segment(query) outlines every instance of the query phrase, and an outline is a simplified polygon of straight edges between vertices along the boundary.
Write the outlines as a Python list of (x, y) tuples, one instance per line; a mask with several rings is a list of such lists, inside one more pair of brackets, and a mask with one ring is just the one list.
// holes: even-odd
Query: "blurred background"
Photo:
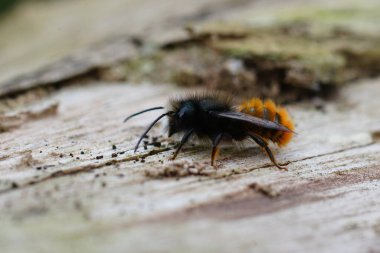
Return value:
[[(242, 0), (236, 1), (218, 0), (179, 2), (174, 0), (162, 1), (147, 0), (143, 1), (115, 0), (108, 2), (97, 0), (62, 1), (58, 0), (28, 0), (10, 1), (2, 0), (0, 8), (0, 55), (0, 87), (25, 86), (20, 84), (20, 77), (41, 70), (39, 83), (56, 82), (100, 66), (107, 69), (106, 73), (101, 79), (127, 80), (135, 82), (149, 81), (174, 83), (183, 86), (199, 86), (226, 90), (238, 95), (278, 98), (280, 102), (296, 101), (306, 96), (322, 95), (330, 92), (338, 86), (360, 78), (378, 75), (379, 68), (379, 29), (377, 25), (380, 4), (376, 0), (354, 1), (295, 1), (256, 1)], [(57, 64), (54, 71), (50, 65), (63, 59), (71, 60), (83, 70), (61, 72), (56, 69), (70, 68), (74, 64)], [(42, 78), (42, 72), (51, 79)]]

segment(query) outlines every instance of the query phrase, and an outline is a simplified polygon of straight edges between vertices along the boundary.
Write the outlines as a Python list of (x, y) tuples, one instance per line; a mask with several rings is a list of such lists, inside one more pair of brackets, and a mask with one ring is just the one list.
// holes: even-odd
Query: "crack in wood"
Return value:
[(166, 147), (159, 149), (153, 149), (146, 153), (129, 156), (121, 159), (113, 159), (106, 161), (98, 163), (83, 165), (75, 167), (65, 170), (60, 170), (53, 172), (47, 176), (43, 177), (23, 183), (17, 183), (17, 187), (12, 187), (0, 190), (0, 194), (6, 193), (12, 190), (17, 189), (24, 188), (28, 186), (34, 185), (48, 180), (54, 178), (66, 176), (73, 175), (84, 172), (92, 171), (107, 166), (109, 166), (125, 162), (134, 161), (158, 154), (167, 151), (171, 149), (171, 147)]
[[(91, 171), (102, 168), (102, 167), (109, 166), (125, 162), (134, 161), (145, 158), (167, 151), (171, 150), (171, 146), (159, 149), (153, 149), (146, 153), (129, 156), (125, 158), (119, 159), (113, 159), (102, 162), (95, 164), (89, 164), (75, 167), (65, 170), (60, 170), (53, 172), (45, 177), (43, 177), (22, 183), (17, 182), (17, 187), (12, 187), (12, 183), (9, 188), (0, 190), (0, 194), (6, 193), (16, 189), (20, 189), (40, 183), (41, 183), (50, 179), (60, 177), (78, 174), (79, 173)], [(269, 164), (261, 166), (239, 171), (233, 169), (231, 172), (220, 175), (216, 175), (210, 174), (209, 179), (203, 179), (206, 181), (217, 180), (244, 174), (249, 173), (255, 170), (267, 168), (274, 166)], [(318, 155), (292, 161), (288, 161), (286, 165), (312, 159), (340, 153), (356, 149), (370, 146), (374, 144), (373, 142), (367, 144), (355, 146), (348, 148), (335, 151), (328, 153)]]
[[(334, 151), (327, 153), (317, 155), (291, 161), (288, 161), (281, 164), (286, 166), (290, 164), (299, 162), (316, 158), (324, 157), (327, 156), (342, 153), (348, 151), (362, 148), (367, 147), (369, 147), (375, 144), (375, 142), (370, 142), (370, 143), (354, 146), (347, 148)], [(276, 167), (272, 164), (268, 164), (262, 166), (239, 170), (240, 171), (234, 170), (225, 174), (216, 176), (212, 178), (212, 180), (224, 178), (229, 177), (233, 177), (231, 176), (245, 174), (251, 172), (255, 170), (267, 168), (272, 167)]]
[(243, 190), (231, 194), (225, 195), (216, 200), (183, 209), (149, 219), (148, 222), (163, 222), (167, 221), (174, 222), (182, 222), (195, 219), (204, 218), (227, 220), (239, 219), (267, 214), (280, 211), (301, 205), (337, 198), (353, 191), (351, 190), (328, 194), (321, 193), (339, 188), (356, 184), (380, 179), (380, 171), (376, 168), (363, 168), (355, 171), (355, 173), (336, 174), (332, 174), (324, 178), (316, 179), (309, 182), (298, 184), (291, 184), (274, 197), (269, 197), (261, 192), (257, 191), (253, 191), (249, 187)]

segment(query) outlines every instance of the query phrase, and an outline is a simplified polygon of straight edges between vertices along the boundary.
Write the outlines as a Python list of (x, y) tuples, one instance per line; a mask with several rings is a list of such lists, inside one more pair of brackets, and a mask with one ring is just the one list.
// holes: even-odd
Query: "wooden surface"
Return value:
[[(92, 87), (78, 86), (64, 89), (13, 115), (2, 116), (2, 125), (18, 116), (21, 122), (2, 134), (1, 142), (2, 150), (0, 165), (0, 210), (1, 214), (0, 245), (4, 252), (47, 252), (53, 248), (60, 252), (103, 252), (109, 249), (115, 252), (257, 252), (379, 252), (380, 218), (379, 182), (380, 174), (379, 142), (380, 118), (379, 108), (380, 80), (371, 80), (354, 84), (344, 89), (334, 102), (327, 102), (322, 111), (306, 104), (293, 105), (290, 110), (296, 122), (298, 135), (288, 147), (277, 152), (278, 161), (288, 164), (289, 172), (277, 171), (259, 149), (251, 144), (239, 149), (227, 147), (222, 150), (217, 170), (208, 167), (210, 148), (188, 145), (179, 156), (177, 164), (186, 163), (193, 168), (174, 175), (164, 172), (177, 167), (167, 159), (173, 151), (172, 144), (162, 137), (162, 147), (148, 146), (146, 151), (142, 147), (136, 155), (131, 151), (138, 136), (155, 113), (145, 114), (126, 125), (122, 123), (124, 117), (134, 111), (151, 106), (164, 104), (169, 96), (176, 91), (175, 87), (163, 85), (158, 86), (108, 83), (100, 83)], [(160, 128), (155, 128), (153, 136), (160, 136)], [(138, 155), (146, 162), (134, 161)]]
[[(57, 10), (42, 9), (42, 13), (56, 15), (78, 8), (74, 24), (65, 23), (65, 32), (48, 36), (44, 32), (32, 38), (42, 44), (32, 43), (29, 48), (11, 34), (1, 50), (8, 52), (0, 61), (0, 148), (0, 252), (24, 253), (37, 252), (225, 252), (380, 252), (380, 99), (380, 79), (359, 80), (343, 87), (328, 101), (314, 99), (292, 104), (289, 109), (296, 123), (296, 136), (289, 146), (275, 150), (278, 161), (288, 166), (289, 172), (278, 171), (258, 147), (249, 142), (244, 145), (223, 147), (216, 168), (209, 166), (211, 150), (207, 143), (199, 144), (195, 140), (184, 148), (175, 162), (167, 161), (175, 149), (176, 139), (167, 139), (164, 130), (165, 122), (154, 128), (146, 145), (133, 154), (133, 148), (140, 134), (159, 112), (147, 113), (125, 124), (121, 123), (127, 115), (150, 106), (165, 105), (169, 98), (186, 90), (170, 84), (148, 83), (111, 82), (97, 76), (98, 70), (135, 55), (136, 49), (131, 40), (137, 31), (158, 44), (177, 34), (183, 24), (207, 19), (226, 18), (261, 24), (276, 18), (275, 14), (298, 6), (300, 1), (237, 1), (194, 1), (186, 8), (176, 11), (182, 4), (176, 0), (161, 6), (162, 1), (120, 1), (106, 10), (103, 1), (97, 1), (96, 8), (81, 15), (86, 6), (68, 2), (64, 8), (57, 3)], [(64, 38), (77, 35), (76, 24), (85, 20), (94, 30), (87, 30), (77, 45), (64, 47)], [(89, 45), (109, 37), (113, 38), (87, 50), (76, 52), (79, 46)], [(147, 19), (140, 19), (148, 6), (161, 5), (150, 12)], [(128, 15), (123, 15), (124, 4), (138, 6)], [(348, 2), (336, 0), (333, 6), (347, 7)], [(9, 30), (10, 21), (0, 28), (0, 35)], [(95, 32), (95, 28), (108, 20), (106, 29)], [(44, 23), (47, 32), (56, 27), (53, 23)], [(125, 31), (121, 28), (125, 22), (130, 22), (131, 30)], [(331, 1), (319, 1), (317, 5), (330, 6)], [(27, 59), (11, 52), (23, 53)], [(46, 68), (32, 71), (43, 64)], [(316, 1), (308, 1), (307, 5), (314, 5)], [(354, 6), (361, 5), (354, 1), (349, 1)], [(57, 62), (54, 61), (68, 55), (72, 55)], [(27, 5), (18, 11), (29, 10)]]
[[(199, 13), (219, 12), (230, 6), (233, 1), (238, 6), (246, 4), (253, 1), (245, 0), (234, 1), (228, 0), (188, 0), (184, 1), (164, 0), (113, 0), (112, 3), (100, 0), (80, 0), (76, 1), (26, 1), (11, 13), (0, 20), (0, 34), (2, 35), (0, 51), (1, 56), (0, 63), (0, 83), (8, 81), (13, 78), (19, 79), (20, 75), (29, 74), (65, 57), (74, 60), (83, 59), (85, 54), (89, 54), (87, 48), (91, 47), (100, 51), (96, 56), (99, 64), (99, 58), (104, 60), (104, 65), (112, 52), (107, 52), (107, 48), (114, 43), (119, 45), (125, 43), (126, 38), (137, 36), (146, 36), (150, 34), (160, 34), (167, 29), (171, 29), (184, 25), (188, 22), (197, 20)], [(119, 58), (124, 55), (119, 46)], [(94, 57), (93, 49), (90, 54)]]

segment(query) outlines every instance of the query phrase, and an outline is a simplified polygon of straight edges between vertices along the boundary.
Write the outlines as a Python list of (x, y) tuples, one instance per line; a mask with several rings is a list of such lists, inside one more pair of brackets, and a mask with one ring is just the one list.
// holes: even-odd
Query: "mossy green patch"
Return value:
[(269, 14), (272, 20), (265, 25), (258, 25), (249, 18), (240, 17), (240, 22), (234, 20), (203, 23), (193, 27), (187, 27), (188, 38), (170, 41), (161, 47), (158, 57), (143, 58), (129, 65), (130, 72), (145, 73), (145, 77), (150, 76), (147, 66), (157, 66), (150, 72), (155, 74), (150, 80), (169, 82), (187, 86), (202, 86), (207, 88), (223, 90), (244, 96), (249, 96), (253, 95), (278, 99), (282, 101), (294, 101), (311, 94), (322, 94), (326, 89), (347, 83), (353, 80), (380, 75), (380, 29), (376, 21), (380, 15), (380, 5), (374, 2), (367, 6), (350, 3), (324, 7), (303, 6)]
[(380, 4), (378, 3), (374, 5), (367, 5), (364, 3), (359, 6), (341, 6), (326, 8), (307, 8), (303, 7), (292, 9), (291, 11), (287, 11), (278, 15), (275, 24), (282, 24), (286, 23), (290, 24), (303, 23), (309, 25), (309, 32), (318, 35), (329, 35), (337, 30), (343, 30), (362, 35), (371, 36), (378, 36), (380, 32), (380, 28), (378, 24), (380, 20)]

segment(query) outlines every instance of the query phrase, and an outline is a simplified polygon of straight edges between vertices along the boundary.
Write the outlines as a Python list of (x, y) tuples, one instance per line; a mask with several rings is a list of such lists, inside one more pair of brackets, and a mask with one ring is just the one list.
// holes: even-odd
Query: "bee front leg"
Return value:
[(182, 147), (188, 140), (193, 133), (195, 131), (192, 129), (190, 129), (182, 138), (180, 143), (177, 148), (172, 158), (171, 159), (171, 160), (175, 160)]

